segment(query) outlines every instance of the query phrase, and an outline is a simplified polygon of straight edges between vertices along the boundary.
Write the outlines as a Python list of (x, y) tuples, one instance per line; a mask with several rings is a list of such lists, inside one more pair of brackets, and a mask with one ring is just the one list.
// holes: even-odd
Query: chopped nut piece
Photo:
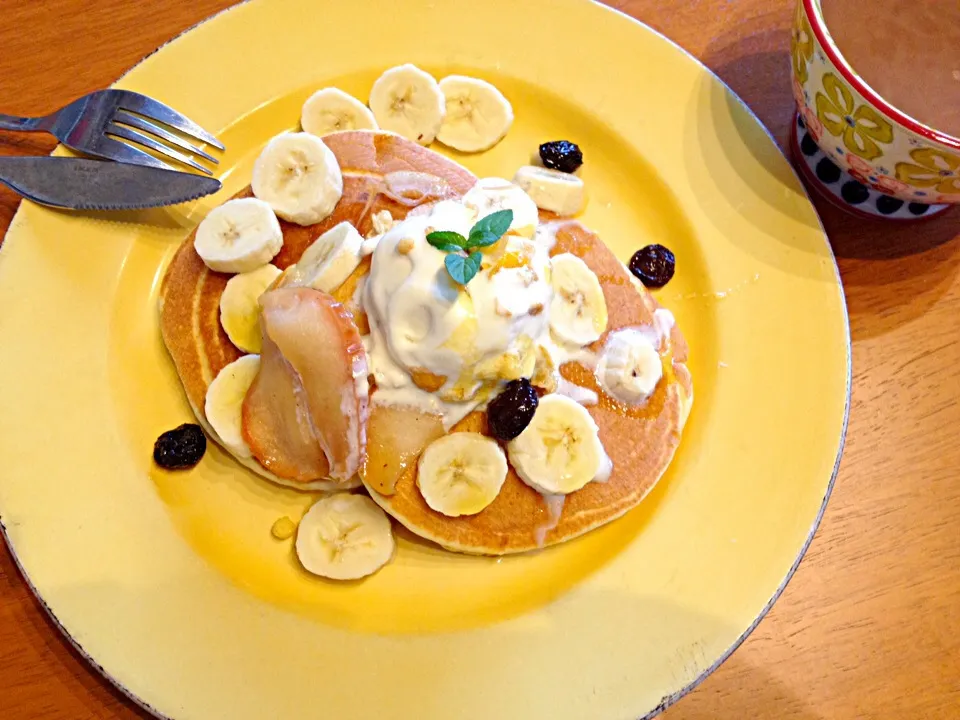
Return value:
[(430, 392), (435, 392), (441, 388), (448, 379), (444, 376), (437, 375), (423, 368), (415, 368), (411, 370), (411, 377), (415, 385), (421, 389)]
[(389, 210), (384, 209), (377, 212), (371, 216), (372, 230), (370, 236), (380, 235), (390, 230), (396, 223), (396, 222)]
[(555, 392), (559, 384), (559, 374), (558, 369), (554, 360), (544, 346), (538, 345), (536, 349), (536, 363), (534, 372), (530, 382), (535, 386), (542, 389), (549, 393)]
[(289, 517), (285, 516), (275, 521), (271, 529), (271, 533), (277, 540), (285, 540), (291, 538), (294, 534), (296, 530), (296, 525)]

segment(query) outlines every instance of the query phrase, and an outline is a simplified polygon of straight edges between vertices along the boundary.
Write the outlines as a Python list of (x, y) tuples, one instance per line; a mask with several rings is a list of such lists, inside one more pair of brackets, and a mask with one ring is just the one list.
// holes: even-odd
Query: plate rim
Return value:
[(641, 25), (692, 59), (716, 80), (755, 122), (783, 157), (814, 210), (819, 229), (826, 241), (831, 256), (836, 283), (842, 298), (841, 304), (846, 338), (846, 374), (844, 412), (835, 461), (820, 507), (803, 544), (780, 584), (754, 620), (720, 657), (683, 688), (663, 698), (657, 706), (638, 719), (651, 720), (694, 690), (734, 654), (765, 618), (784, 592), (796, 573), (815, 537), (824, 516), (838, 476), (846, 443), (852, 398), (852, 340), (846, 294), (836, 257), (828, 234), (807, 187), (787, 152), (780, 145), (769, 128), (759, 118), (753, 109), (727, 83), (699, 58), (663, 33), (617, 8), (606, 5), (598, 0), (589, 0), (633, 22)]
[[(835, 285), (839, 292), (845, 338), (846, 366), (844, 410), (834, 463), (818, 511), (792, 564), (771, 596), (750, 624), (718, 658), (682, 688), (662, 698), (660, 702), (637, 720), (651, 720), (693, 691), (734, 654), (764, 619), (781, 596), (799, 568), (822, 522), (838, 476), (848, 433), (852, 393), (852, 340), (846, 295), (836, 257), (828, 235), (808, 189), (786, 151), (779, 144), (771, 131), (741, 97), (701, 59), (675, 41), (645, 22), (599, 0), (587, 0), (592, 4), (616, 15), (652, 34), (684, 55), (721, 86), (762, 131), (788, 166), (804, 196), (813, 209), (818, 231), (823, 237), (832, 262)], [(137, 706), (159, 720), (178, 720), (175, 716), (166, 714), (155, 708), (124, 685), (97, 661), (66, 628), (39, 592), (23, 566), (0, 514), (0, 533), (22, 579), (49, 619), (77, 653), (118, 691)], [(117, 77), (109, 87), (113, 87), (145, 61), (178, 39), (203, 25), (253, 1), (240, 0), (185, 28), (147, 53)], [(21, 201), (5, 232), (9, 233), (21, 217), (24, 205)], [(58, 145), (50, 155), (63, 151), (62, 145)]]

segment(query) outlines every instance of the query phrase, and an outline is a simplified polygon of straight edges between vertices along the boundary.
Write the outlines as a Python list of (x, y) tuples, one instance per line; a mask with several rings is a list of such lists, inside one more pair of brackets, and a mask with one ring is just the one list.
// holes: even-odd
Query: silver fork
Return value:
[(18, 117), (0, 114), (0, 130), (48, 132), (69, 148), (90, 155), (116, 161), (169, 169), (169, 164), (127, 142), (150, 149), (166, 157), (210, 175), (212, 171), (192, 159), (193, 155), (214, 164), (219, 162), (215, 157), (166, 129), (165, 125), (222, 151), (224, 147), (214, 136), (186, 117), (164, 104), (141, 94), (125, 90), (109, 89), (94, 92), (78, 99), (48, 116), (37, 118)]

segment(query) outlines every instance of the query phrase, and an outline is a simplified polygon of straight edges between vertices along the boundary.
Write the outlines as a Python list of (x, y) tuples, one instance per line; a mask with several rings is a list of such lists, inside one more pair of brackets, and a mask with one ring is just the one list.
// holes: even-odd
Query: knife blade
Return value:
[(189, 173), (100, 160), (43, 156), (39, 157), (0, 157), (0, 181), (22, 196), (38, 203), (59, 208), (82, 210), (123, 210), (164, 206), (189, 201), (218, 191), (222, 187), (219, 180)]

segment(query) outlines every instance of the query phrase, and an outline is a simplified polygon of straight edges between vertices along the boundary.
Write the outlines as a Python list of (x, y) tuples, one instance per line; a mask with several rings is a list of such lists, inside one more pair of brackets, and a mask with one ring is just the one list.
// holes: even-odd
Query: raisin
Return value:
[(543, 143), (539, 147), (540, 158), (545, 167), (567, 173), (574, 173), (583, 163), (583, 155), (579, 147), (574, 143), (564, 140)]
[(660, 244), (652, 244), (636, 252), (632, 257), (629, 264), (630, 271), (642, 282), (645, 287), (660, 288), (667, 284), (675, 274), (675, 256), (670, 250)]
[(155, 463), (159, 466), (166, 469), (184, 469), (194, 467), (202, 458), (206, 449), (206, 437), (200, 425), (187, 423), (160, 435), (155, 442), (153, 456)]
[(489, 428), (495, 437), (501, 440), (508, 441), (518, 436), (532, 420), (539, 402), (539, 398), (537, 392), (528, 379), (522, 378), (510, 382), (500, 394), (489, 403), (487, 410), (487, 416)]

